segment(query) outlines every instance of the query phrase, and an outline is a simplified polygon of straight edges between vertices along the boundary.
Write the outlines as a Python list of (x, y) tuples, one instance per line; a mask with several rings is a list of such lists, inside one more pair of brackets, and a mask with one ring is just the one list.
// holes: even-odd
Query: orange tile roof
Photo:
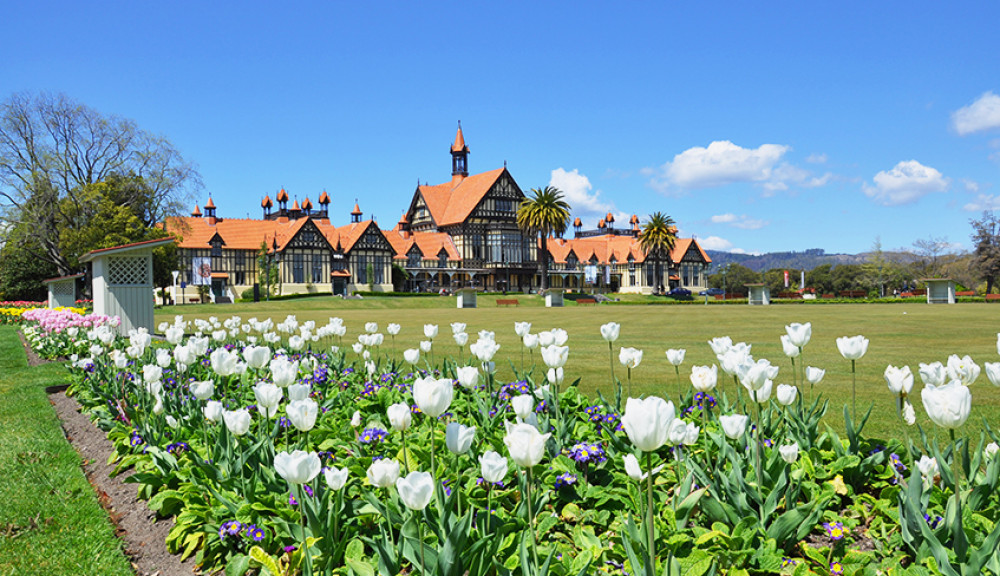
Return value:
[(419, 232), (408, 232), (405, 239), (398, 225), (385, 234), (396, 254), (396, 258), (405, 258), (415, 244), (424, 259), (436, 259), (442, 247), (444, 248), (450, 261), (461, 261), (462, 258), (451, 236), (445, 233), (425, 231)]
[(201, 215), (202, 214), (197, 204), (194, 209), (191, 213), (191, 215), (196, 217)]
[[(570, 253), (574, 252), (579, 262), (587, 263), (592, 257), (596, 257), (599, 263), (608, 264), (613, 256), (617, 263), (627, 262), (629, 255), (633, 257), (635, 262), (640, 263), (645, 261), (646, 256), (639, 244), (639, 240), (633, 236), (605, 234), (605, 235), (568, 239), (549, 239), (548, 248), (554, 262), (565, 263)], [(670, 253), (671, 262), (679, 262), (693, 245), (708, 264), (711, 260), (694, 238), (678, 238), (675, 243), (675, 247)]]
[(206, 209), (212, 209), (216, 208), (210, 195), (208, 202), (204, 205)]
[(320, 196), (318, 202), (321, 204), (329, 204), (330, 200), (329, 196), (325, 190), (324, 190)]
[(262, 200), (261, 205), (262, 208), (271, 208), (273, 205), (273, 203), (269, 196), (270, 195), (266, 195), (264, 199)]
[(305, 210), (311, 210), (312, 206), (312, 203), (308, 197), (303, 201), (302, 205), (302, 209)]
[(280, 202), (287, 202), (288, 198), (288, 194), (282, 187), (276, 196), (277, 201)]
[(357, 200), (351, 213), (353, 215), (361, 215), (362, 213), (359, 206)]
[(455, 179), (448, 183), (431, 186), (427, 185), (418, 186), (418, 192), (422, 197), (437, 226), (445, 226), (464, 222), (501, 175), (505, 172), (507, 168), (502, 168), (491, 171)]
[(297, 199), (293, 202), (293, 204), (291, 210), (300, 210), (300, 208)]

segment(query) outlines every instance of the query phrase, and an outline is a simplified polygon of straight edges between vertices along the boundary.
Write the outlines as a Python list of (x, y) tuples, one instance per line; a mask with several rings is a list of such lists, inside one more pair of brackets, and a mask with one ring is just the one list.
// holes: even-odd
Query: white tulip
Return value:
[(487, 451), (479, 457), (482, 477), (486, 481), (495, 484), (503, 481), (508, 471), (508, 463), (506, 458), (494, 451)]
[(296, 450), (291, 453), (282, 451), (275, 456), (274, 467), (277, 473), (289, 483), (300, 485), (311, 481), (321, 472), (321, 462), (316, 452), (307, 452), (300, 450)]
[(599, 327), (603, 339), (608, 342), (611, 343), (615, 342), (618, 338), (620, 333), (620, 324), (614, 322), (610, 322)]
[(797, 358), (800, 354), (800, 348), (793, 344), (789, 336), (787, 335), (782, 335), (780, 338), (784, 354), (790, 358)]
[(515, 322), (515, 328), (514, 326), (515, 333), (518, 337), (523, 339), (526, 334), (530, 333), (531, 327), (531, 322)]
[(807, 345), (811, 337), (811, 323), (800, 324), (798, 323), (793, 323), (785, 327), (787, 335), (791, 344), (798, 348), (801, 348)]
[(518, 418), (525, 420), (533, 413), (534, 405), (534, 399), (529, 395), (523, 394), (511, 398), (511, 405)]
[(868, 339), (860, 335), (852, 337), (841, 337), (836, 340), (838, 349), (844, 358), (848, 360), (857, 360), (862, 358), (867, 351), (869, 343)]
[(221, 402), (212, 400), (214, 401), (208, 401), (203, 409), (203, 413), (207, 420), (217, 423), (223, 419), (223, 406)]
[(265, 418), (271, 418), (275, 416), (277, 412), (279, 403), (283, 396), (283, 390), (271, 383), (267, 382), (259, 382), (253, 388), (258, 408)]
[(947, 376), (947, 371), (944, 365), (940, 362), (934, 362), (929, 364), (919, 363), (919, 374), (922, 380), (925, 385), (941, 386), (946, 382)]
[(825, 370), (811, 366), (806, 368), (805, 373), (806, 380), (813, 385), (817, 384), (822, 380), (825, 375)]
[(315, 425), (318, 414), (318, 404), (311, 399), (293, 401), (286, 406), (286, 414), (288, 419), (297, 430), (305, 432), (311, 430)]
[(386, 488), (394, 485), (399, 476), (400, 470), (400, 465), (398, 461), (390, 459), (381, 459), (373, 462), (366, 471), (366, 476), (369, 482), (374, 486), (380, 488)]
[(674, 404), (656, 396), (652, 396), (641, 400), (633, 398), (627, 398), (625, 412), (621, 419), (621, 423), (631, 442), (640, 450), (646, 452), (655, 451), (666, 442), (670, 426), (673, 422), (675, 414)]
[(418, 407), (423, 413), (432, 418), (437, 418), (447, 411), (453, 399), (454, 389), (451, 379), (439, 379), (430, 377), (416, 379), (412, 386), (414, 400)]
[(547, 367), (552, 368), (559, 368), (565, 366), (568, 359), (569, 348), (565, 346), (551, 345), (541, 349), (541, 353), (543, 360)]
[(214, 383), (210, 380), (193, 382), (189, 383), (189, 389), (194, 397), (200, 400), (207, 400), (213, 396), (214, 392)]
[(233, 435), (238, 436), (242, 436), (248, 432), (251, 421), (251, 417), (248, 411), (244, 409), (234, 410), (236, 411), (223, 410), (222, 416), (226, 426)]
[(468, 342), (468, 338), (469, 338), (468, 334), (463, 332), (453, 333), (453, 338), (456, 344), (460, 347), (464, 347)]
[(451, 323), (451, 327), (453, 331), (453, 334), (465, 333), (467, 327), (466, 323), (458, 322)]
[(340, 468), (332, 467), (324, 470), (325, 481), (330, 489), (336, 491), (341, 489), (345, 486), (349, 476), (349, 472), (347, 468)]
[(887, 383), (888, 388), (894, 395), (902, 397), (908, 395), (912, 389), (914, 378), (909, 366), (904, 366), (900, 368), (890, 365), (884, 370), (884, 377)]
[(286, 387), (295, 382), (298, 378), (299, 362), (290, 362), (285, 356), (280, 356), (271, 360), (269, 364), (273, 383), (281, 387)]
[(504, 438), (504, 442), (508, 449), (512, 460), (519, 466), (529, 468), (534, 466), (541, 462), (545, 451), (545, 445), (552, 433), (542, 434), (535, 427), (526, 423), (512, 424), (506, 422), (506, 434)]
[(408, 363), (415, 366), (419, 362), (420, 354), (420, 349), (406, 349), (403, 354), (404, 360)]
[(779, 452), (781, 457), (786, 463), (791, 464), (797, 460), (799, 452), (799, 447), (797, 442), (789, 445), (783, 445), (779, 447)]
[(387, 414), (391, 427), (397, 431), (405, 431), (412, 425), (412, 413), (409, 405), (402, 403), (396, 403), (388, 407)]
[(776, 391), (776, 398), (779, 404), (784, 406), (788, 406), (794, 403), (796, 399), (798, 390), (797, 387), (784, 384), (779, 384)]
[(732, 345), (732, 339), (727, 336), (714, 338), (707, 342), (717, 357), (724, 354), (729, 350)]
[(311, 389), (311, 385), (307, 383), (303, 383), (299, 384), (295, 384), (288, 386), (288, 397), (290, 402), (304, 400), (310, 397)]
[(478, 368), (471, 366), (467, 366), (463, 367), (458, 367), (456, 370), (457, 380), (462, 387), (468, 390), (472, 390), (478, 385), (479, 379), (479, 375)]
[(686, 353), (686, 349), (668, 349), (665, 353), (669, 363), (675, 366), (679, 366), (683, 363)]
[(717, 366), (713, 364), (712, 366), (693, 366), (690, 378), (693, 387), (699, 392), (708, 393), (716, 387), (717, 383)]
[(967, 386), (973, 384), (981, 372), (981, 368), (967, 355), (961, 358), (956, 355), (952, 355), (948, 358), (947, 365), (948, 378), (951, 380), (958, 380)]
[(735, 414), (733, 415), (724, 415), (719, 417), (720, 423), (726, 436), (733, 440), (740, 438), (745, 432), (749, 419), (746, 415)]
[(526, 334), (522, 339), (523, 344), (527, 349), (532, 350), (539, 347), (539, 338), (537, 334)]
[(965, 422), (971, 410), (971, 393), (968, 387), (958, 380), (952, 380), (947, 384), (940, 386), (926, 385), (921, 392), (921, 396), (925, 410), (932, 421), (939, 426), (948, 429), (955, 429), (961, 427)]
[(438, 333), (438, 326), (434, 324), (425, 324), (423, 328), (424, 334), (426, 338), (431, 339), (435, 338)]
[(400, 499), (408, 509), (417, 511), (422, 510), (428, 505), (433, 496), (435, 484), (433, 476), (429, 472), (415, 471), (409, 474), (405, 477), (396, 479), (395, 484)]
[(643, 351), (632, 347), (621, 347), (619, 354), (619, 358), (620, 362), (624, 367), (632, 369), (637, 368), (642, 361)]
[(419, 342), (419, 346), (420, 350), (424, 353), (430, 353), (432, 349), (432, 341), (428, 340)]
[(465, 426), (457, 422), (450, 422), (446, 427), (446, 445), (449, 451), (456, 454), (462, 454), (468, 451), (471, 447), (472, 442), (475, 436), (476, 428)]
[(995, 386), (1000, 387), (1000, 362), (992, 363), (986, 362), (984, 366), (987, 376), (990, 382)]

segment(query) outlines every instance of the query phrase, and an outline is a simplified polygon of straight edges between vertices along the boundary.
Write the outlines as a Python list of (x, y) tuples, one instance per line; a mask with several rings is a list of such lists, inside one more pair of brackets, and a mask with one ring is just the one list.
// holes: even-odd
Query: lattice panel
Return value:
[(150, 284), (150, 280), (147, 275), (147, 257), (109, 257), (108, 266), (108, 283), (112, 285), (143, 285)]
[(71, 282), (61, 282), (59, 283), (54, 283), (50, 285), (50, 290), (52, 294), (57, 295), (75, 295), (75, 284)]

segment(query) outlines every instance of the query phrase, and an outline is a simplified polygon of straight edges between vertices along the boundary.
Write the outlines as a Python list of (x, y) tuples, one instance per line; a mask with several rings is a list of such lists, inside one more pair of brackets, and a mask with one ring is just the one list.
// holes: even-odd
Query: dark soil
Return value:
[(50, 360), (43, 359), (37, 354), (35, 352), (27, 342), (22, 332), (19, 330), (17, 332), (27, 357), (27, 361), (30, 368), (51, 362)]
[(124, 542), (124, 550), (130, 558), (138, 576), (189, 576), (195, 573), (193, 559), (181, 562), (179, 556), (168, 553), (165, 542), (167, 536), (173, 525), (172, 519), (157, 519), (156, 513), (148, 509), (145, 501), (137, 498), (137, 485), (123, 483), (132, 471), (127, 471), (114, 478), (109, 477), (114, 465), (106, 464), (114, 449), (104, 433), (98, 428), (81, 412), (79, 403), (62, 392), (49, 395), (50, 401), (61, 421), (65, 435), (81, 456), (85, 474), (97, 493), (100, 502), (117, 528), (117, 534)]

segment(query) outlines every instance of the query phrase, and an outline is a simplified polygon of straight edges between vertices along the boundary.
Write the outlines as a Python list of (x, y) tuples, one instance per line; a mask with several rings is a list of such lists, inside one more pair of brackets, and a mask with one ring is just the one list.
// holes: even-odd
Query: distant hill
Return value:
[[(817, 248), (800, 251), (775, 252), (755, 255), (734, 253), (710, 250), (705, 251), (712, 260), (713, 270), (731, 263), (739, 264), (758, 272), (770, 269), (781, 268), (808, 270), (826, 264), (838, 265), (843, 264), (859, 264), (866, 261), (867, 253), (853, 255), (847, 254), (828, 254), (822, 249)], [(885, 253), (885, 257), (894, 259), (895, 253)]]

